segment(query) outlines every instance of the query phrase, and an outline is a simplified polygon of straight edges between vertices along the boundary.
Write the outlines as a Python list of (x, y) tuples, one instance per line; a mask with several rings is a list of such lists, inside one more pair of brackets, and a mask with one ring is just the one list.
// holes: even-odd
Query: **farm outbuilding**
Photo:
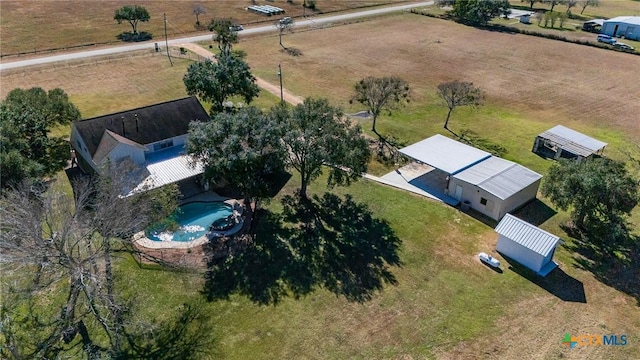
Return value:
[(542, 276), (549, 274), (558, 265), (553, 261), (553, 257), (560, 238), (510, 214), (506, 214), (494, 230), (499, 234), (496, 250), (505, 256), (517, 262)]
[(602, 155), (607, 143), (597, 140), (586, 135), (560, 125), (558, 125), (553, 128), (546, 131), (540, 134), (536, 137), (532, 151), (543, 156), (555, 159), (564, 158), (571, 158), (580, 160), (591, 157), (595, 155)]
[[(484, 151), (438, 134), (399, 150), (402, 153), (416, 160), (420, 163), (428, 165), (438, 170), (432, 172), (431, 183), (438, 183), (437, 187), (447, 195), (455, 200), (455, 204), (461, 204), (462, 209), (471, 208), (495, 220), (502, 218), (505, 214), (518, 208), (535, 199), (542, 176), (516, 163), (496, 157)], [(413, 180), (412, 184), (420, 181)]]
[(634, 40), (640, 40), (640, 16), (620, 16), (604, 21), (600, 32), (607, 35)]

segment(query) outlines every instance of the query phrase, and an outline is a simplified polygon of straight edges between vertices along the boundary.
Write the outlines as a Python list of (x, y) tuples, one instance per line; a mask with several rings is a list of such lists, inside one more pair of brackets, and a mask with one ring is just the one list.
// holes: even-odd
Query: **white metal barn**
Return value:
[(421, 163), (429, 165), (439, 170), (441, 189), (458, 203), (463, 203), (463, 207), (469, 207), (495, 220), (535, 199), (542, 175), (513, 162), (493, 156), (487, 152), (438, 134), (401, 149), (399, 151)]
[(622, 37), (627, 39), (636, 40), (640, 40), (640, 16), (620, 16), (604, 21), (600, 33), (616, 37)]
[(530, 201), (535, 199), (542, 175), (513, 162), (492, 156), (479, 163), (451, 176), (448, 189), (450, 193), (456, 194), (460, 192), (460, 199), (467, 201), (472, 208), (493, 219), (498, 220), (506, 214), (519, 208)]
[(557, 265), (553, 260), (553, 256), (556, 248), (559, 242), (559, 237), (549, 233), (533, 225), (510, 214), (506, 214), (494, 230), (499, 234), (496, 250), (502, 254), (514, 260), (542, 276), (549, 274)]

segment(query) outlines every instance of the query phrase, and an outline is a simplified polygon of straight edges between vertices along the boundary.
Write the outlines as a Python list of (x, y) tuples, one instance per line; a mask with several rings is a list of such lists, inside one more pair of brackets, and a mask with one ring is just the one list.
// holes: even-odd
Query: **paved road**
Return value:
[[(145, 49), (154, 49), (156, 41), (160, 46), (164, 46), (165, 42), (160, 39), (153, 41), (129, 45), (118, 46), (101, 49), (36, 58), (26, 60), (0, 63), (0, 71), (7, 69), (17, 68), (34, 65), (106, 55)], [(333, 16), (312, 18), (308, 20), (295, 21), (295, 27), (302, 27), (341, 21), (387, 13), (401, 11), (417, 7), (432, 5), (433, 1), (427, 2), (419, 2), (403, 5), (387, 7)], [(168, 40), (169, 46), (183, 43), (190, 43), (211, 40), (212, 34), (203, 35), (176, 39)], [(244, 29), (239, 35), (248, 34), (246, 35), (275, 31), (275, 27), (272, 25)]]

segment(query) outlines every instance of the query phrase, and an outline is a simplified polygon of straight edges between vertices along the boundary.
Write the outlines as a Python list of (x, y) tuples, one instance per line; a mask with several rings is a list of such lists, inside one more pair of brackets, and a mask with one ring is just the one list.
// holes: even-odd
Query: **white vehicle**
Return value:
[(608, 35), (603, 34), (599, 34), (597, 37), (597, 41), (609, 44), (614, 44), (616, 43), (616, 39)]
[(500, 268), (500, 261), (487, 254), (483, 252), (482, 252), (478, 254), (479, 259), (483, 262), (495, 268)]

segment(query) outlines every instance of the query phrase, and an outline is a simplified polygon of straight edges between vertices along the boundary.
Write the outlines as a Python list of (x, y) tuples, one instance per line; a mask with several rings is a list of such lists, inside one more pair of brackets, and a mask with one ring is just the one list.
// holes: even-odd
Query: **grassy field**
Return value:
[[(403, 243), (400, 255), (403, 266), (392, 269), (398, 281), (365, 303), (352, 303), (321, 289), (299, 300), (287, 299), (275, 306), (258, 306), (241, 295), (203, 305), (216, 331), (202, 336), (216, 337), (219, 357), (239, 359), (307, 358), (498, 359), (630, 359), (640, 352), (640, 314), (636, 300), (598, 281), (592, 274), (577, 268), (572, 254), (562, 247), (555, 256), (562, 266), (550, 282), (539, 284), (508, 268), (502, 275), (482, 266), (472, 255), (493, 249), (497, 236), (489, 226), (452, 208), (367, 181), (361, 181), (348, 188), (335, 189), (338, 194), (352, 193), (356, 201), (368, 204), (374, 215), (387, 220)], [(467, 128), (508, 149), (507, 156), (544, 174), (550, 163), (530, 153), (534, 135), (559, 123), (587, 133), (608, 142), (607, 154), (620, 159), (640, 141), (640, 127), (637, 122), (640, 106), (639, 57), (536, 38), (486, 32), (444, 21), (406, 14), (350, 25), (284, 35), (284, 44), (299, 49), (303, 55), (294, 58), (280, 52), (275, 35), (243, 40), (237, 47), (245, 50), (255, 74), (276, 83), (275, 67), (282, 63), (285, 87), (301, 96), (325, 97), (353, 112), (363, 108), (347, 103), (354, 82), (365, 76), (398, 75), (408, 80), (414, 92), (411, 104), (379, 120), (379, 131), (412, 142), (441, 131), (446, 112), (434, 93), (438, 82), (456, 79), (471, 81), (485, 90), (488, 100), (483, 108), (455, 110), (450, 125), (456, 131)], [(170, 67), (166, 58), (141, 54), (137, 57), (44, 69), (1, 73), (2, 97), (13, 87), (62, 87), (87, 117), (185, 96), (182, 77), (189, 61), (183, 60)], [(139, 306), (143, 315), (162, 319), (183, 303), (200, 296), (203, 283), (202, 275), (139, 269), (131, 258), (122, 258), (119, 269), (126, 287), (135, 288), (140, 297)], [(630, 345), (623, 347), (582, 347), (571, 351), (560, 342), (564, 334), (628, 334)], [(541, 226), (569, 240), (557, 226), (568, 217), (560, 212)], [(573, 291), (583, 289), (586, 303), (566, 300), (568, 283)], [(277, 197), (292, 193), (300, 181), (294, 176)], [(257, 104), (266, 107), (278, 100), (271, 96), (261, 96)], [(311, 187), (313, 193), (323, 193), (322, 178)], [(277, 198), (269, 206), (278, 209)]]
[[(134, 5), (129, 0), (105, 1), (67, 0), (63, 1), (49, 0), (2, 0), (0, 4), (0, 12), (2, 19), (0, 30), (1, 55), (10, 54), (96, 43), (117, 42), (116, 36), (124, 31), (132, 31), (128, 23), (118, 24), (113, 18), (115, 10), (125, 5)], [(267, 23), (274, 22), (273, 18), (259, 15), (245, 10), (252, 2), (240, 1), (217, 0), (209, 1), (187, 0), (143, 0), (134, 3), (146, 7), (151, 17), (149, 22), (139, 24), (139, 31), (146, 31), (152, 33), (156, 39), (164, 36), (163, 14), (167, 15), (167, 32), (170, 37), (197, 32), (207, 33), (206, 29), (197, 29), (195, 25), (196, 19), (193, 13), (194, 5), (199, 4), (205, 8), (206, 13), (198, 16), (202, 25), (206, 25), (211, 18), (231, 18), (241, 24)], [(322, 0), (317, 3), (316, 14), (397, 2), (401, 0)], [(301, 16), (303, 12), (302, 0), (296, 0), (290, 3), (284, 0), (259, 0), (255, 3), (261, 5), (268, 4), (283, 8), (288, 16)], [(311, 10), (305, 10), (306, 15), (315, 13)]]

